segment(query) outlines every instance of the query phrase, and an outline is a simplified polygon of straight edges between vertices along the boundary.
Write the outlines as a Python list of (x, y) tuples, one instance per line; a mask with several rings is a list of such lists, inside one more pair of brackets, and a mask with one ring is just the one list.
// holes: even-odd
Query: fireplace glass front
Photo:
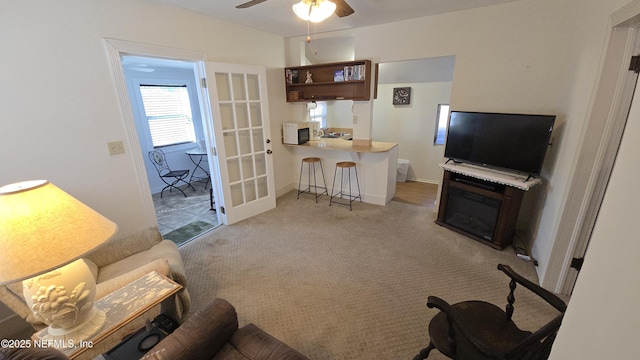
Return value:
[(495, 199), (453, 187), (449, 187), (447, 205), (444, 222), (449, 225), (484, 239), (488, 241), (492, 240), (498, 217), (501, 204), (500, 200)]

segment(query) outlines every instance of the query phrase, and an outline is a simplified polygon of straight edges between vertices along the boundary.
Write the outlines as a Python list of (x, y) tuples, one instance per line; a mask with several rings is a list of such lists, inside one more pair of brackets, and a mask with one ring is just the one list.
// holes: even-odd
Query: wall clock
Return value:
[(393, 91), (393, 104), (396, 105), (405, 105), (410, 104), (410, 99), (411, 87), (402, 87), (400, 88), (394, 88)]

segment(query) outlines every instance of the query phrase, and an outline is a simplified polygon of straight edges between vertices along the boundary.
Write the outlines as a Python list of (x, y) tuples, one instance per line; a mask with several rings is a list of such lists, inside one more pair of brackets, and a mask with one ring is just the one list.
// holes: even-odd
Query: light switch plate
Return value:
[(124, 151), (124, 146), (122, 141), (117, 141), (113, 142), (110, 142), (107, 144), (109, 149), (109, 154), (111, 155), (115, 155), (122, 154), (126, 151)]

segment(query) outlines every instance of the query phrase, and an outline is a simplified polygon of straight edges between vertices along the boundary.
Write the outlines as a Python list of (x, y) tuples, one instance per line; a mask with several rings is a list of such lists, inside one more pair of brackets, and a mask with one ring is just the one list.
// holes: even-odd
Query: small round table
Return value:
[[(205, 163), (208, 159), (206, 151), (197, 148), (186, 151), (186, 153), (189, 157), (192, 162), (195, 166), (190, 176), (189, 183), (190, 185), (192, 181), (205, 181), (205, 190), (206, 190), (211, 180), (210, 174), (201, 164), (204, 159)], [(215, 210), (214, 206), (213, 191), (213, 186), (209, 189), (210, 205), (210, 210)], [(197, 171), (202, 175), (195, 175)]]
[[(208, 170), (204, 168), (201, 164), (204, 159), (205, 163), (208, 160), (206, 151), (201, 150), (196, 148), (186, 151), (186, 153), (189, 157), (192, 162), (195, 166), (190, 176), (189, 183), (190, 185), (192, 181), (205, 181), (205, 190), (206, 190), (211, 179)], [(196, 175), (196, 173), (200, 173), (200, 175)]]

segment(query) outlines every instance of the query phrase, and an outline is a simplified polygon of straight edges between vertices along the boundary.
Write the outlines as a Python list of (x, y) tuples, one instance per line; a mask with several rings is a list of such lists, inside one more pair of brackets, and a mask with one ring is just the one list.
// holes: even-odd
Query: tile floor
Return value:
[(179, 191), (175, 191), (170, 192), (166, 189), (161, 199), (160, 193), (152, 195), (160, 232), (164, 235), (183, 226), (195, 221), (202, 221), (218, 226), (216, 212), (211, 210), (209, 193), (210, 185), (205, 190), (205, 183), (193, 182), (192, 186), (196, 189), (195, 193), (191, 188), (186, 187), (181, 187), (187, 196), (186, 199)]

